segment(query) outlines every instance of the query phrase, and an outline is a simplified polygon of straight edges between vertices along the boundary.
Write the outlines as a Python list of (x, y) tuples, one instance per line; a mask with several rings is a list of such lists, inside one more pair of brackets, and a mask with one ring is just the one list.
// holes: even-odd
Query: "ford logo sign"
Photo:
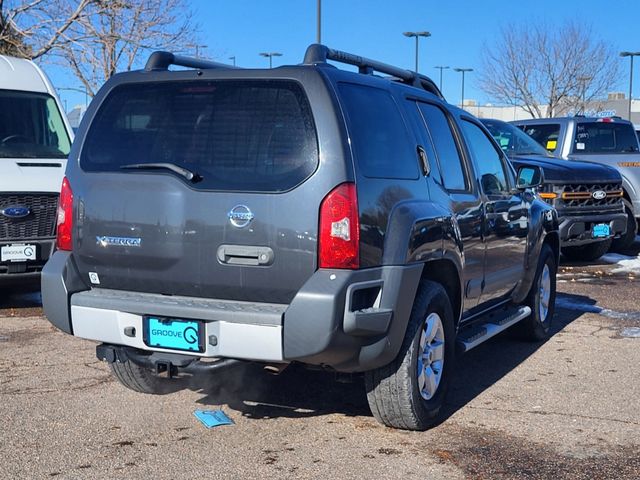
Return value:
[(29, 215), (31, 211), (28, 207), (20, 206), (10, 206), (0, 210), (0, 213), (4, 216), (8, 218), (23, 218)]
[(607, 197), (607, 193), (606, 192), (601, 190), (597, 190), (592, 193), (592, 197), (596, 200), (601, 200)]
[(238, 205), (229, 210), (228, 217), (232, 225), (236, 227), (241, 228), (245, 227), (253, 220), (254, 216), (250, 209), (244, 205)]

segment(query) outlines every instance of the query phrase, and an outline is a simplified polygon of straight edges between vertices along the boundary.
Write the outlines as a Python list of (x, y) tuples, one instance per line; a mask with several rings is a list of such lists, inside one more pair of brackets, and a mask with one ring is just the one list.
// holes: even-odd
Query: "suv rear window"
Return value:
[(604, 154), (615, 153), (631, 153), (638, 152), (638, 140), (632, 125), (626, 123), (592, 122), (577, 123), (573, 147), (573, 153), (600, 153)]
[(86, 172), (120, 171), (126, 165), (152, 163), (170, 163), (201, 175), (202, 181), (193, 184), (194, 188), (231, 191), (286, 191), (298, 185), (315, 171), (318, 163), (318, 146), (310, 108), (302, 88), (296, 82), (275, 80), (226, 81), (204, 81), (160, 82), (122, 85), (112, 91), (101, 106), (92, 123), (81, 154), (80, 165)]
[(535, 125), (525, 125), (521, 126), (523, 131), (546, 149), (552, 152), (557, 149), (560, 130), (560, 124), (537, 124)]
[(61, 115), (54, 98), (47, 94), (4, 90), (0, 90), (0, 158), (66, 158), (69, 154), (71, 142)]

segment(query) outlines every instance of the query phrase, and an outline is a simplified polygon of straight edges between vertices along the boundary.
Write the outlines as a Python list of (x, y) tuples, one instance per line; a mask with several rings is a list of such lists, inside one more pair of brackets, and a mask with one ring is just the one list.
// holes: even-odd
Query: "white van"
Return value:
[(0, 55), (0, 285), (13, 284), (38, 279), (42, 268), (54, 249), (58, 197), (72, 140), (72, 131), (50, 82), (40, 68), (31, 61)]

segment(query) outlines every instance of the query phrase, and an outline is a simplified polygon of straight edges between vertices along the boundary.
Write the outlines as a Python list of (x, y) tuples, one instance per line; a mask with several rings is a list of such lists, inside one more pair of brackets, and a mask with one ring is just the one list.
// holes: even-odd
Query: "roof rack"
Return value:
[(333, 49), (321, 44), (312, 44), (307, 48), (303, 63), (306, 64), (325, 63), (329, 60), (345, 64), (357, 66), (360, 74), (371, 74), (375, 71), (393, 76), (403, 83), (423, 89), (431, 93), (444, 100), (444, 97), (434, 82), (428, 77), (419, 73), (390, 65), (353, 54)]
[(170, 65), (173, 65), (201, 69), (206, 69), (225, 68), (232, 69), (237, 67), (202, 59), (176, 55), (172, 53), (164, 51), (156, 51), (151, 54), (148, 59), (144, 69), (146, 71), (150, 71), (167, 70)]

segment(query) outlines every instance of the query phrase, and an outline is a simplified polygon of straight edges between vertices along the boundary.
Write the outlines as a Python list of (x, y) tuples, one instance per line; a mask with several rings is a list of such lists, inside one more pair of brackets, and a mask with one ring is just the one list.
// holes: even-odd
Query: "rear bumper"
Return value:
[[(625, 213), (606, 214), (594, 215), (564, 216), (559, 211), (559, 219), (560, 223), (559, 228), (561, 246), (576, 246), (583, 245), (622, 235), (626, 232), (627, 219)], [(609, 237), (593, 238), (593, 227), (598, 224), (604, 224), (609, 225), (611, 234)]]
[(344, 270), (318, 270), (304, 285), (289, 305), (217, 300), (89, 288), (81, 278), (69, 252), (56, 252), (42, 272), (42, 295), (44, 311), (49, 320), (61, 330), (79, 337), (140, 350), (175, 354), (175, 351), (148, 347), (143, 340), (143, 315), (149, 315), (200, 320), (204, 321), (205, 351), (197, 355), (201, 357), (231, 358), (270, 362), (286, 362), (297, 361), (348, 372), (369, 370), (389, 363), (397, 354), (402, 343), (423, 265), (391, 266), (352, 271)]

